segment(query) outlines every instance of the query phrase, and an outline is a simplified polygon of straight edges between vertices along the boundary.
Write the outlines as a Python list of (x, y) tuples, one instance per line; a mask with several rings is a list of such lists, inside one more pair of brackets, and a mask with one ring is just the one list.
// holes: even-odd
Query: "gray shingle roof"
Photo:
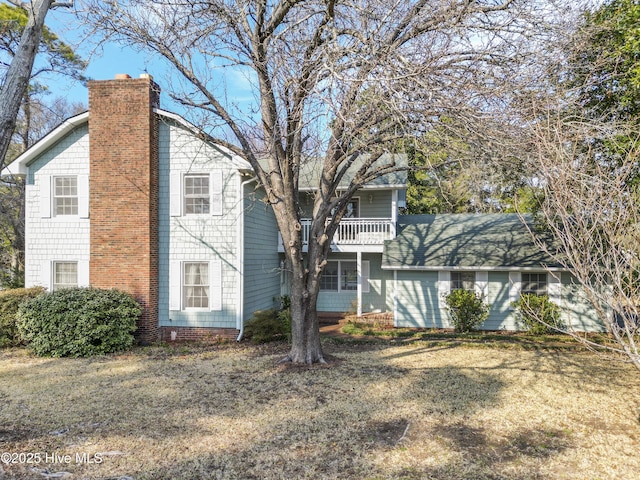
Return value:
[[(382, 267), (386, 269), (445, 269), (449, 268), (480, 269), (520, 269), (561, 268), (556, 261), (537, 247), (521, 218), (516, 214), (443, 214), (439, 215), (412, 215), (399, 217), (397, 238), (385, 242)], [(531, 224), (531, 217), (525, 220)]]
[[(393, 165), (401, 170), (395, 171), (379, 177), (366, 184), (363, 188), (367, 189), (372, 188), (377, 189), (394, 188), (402, 188), (406, 187), (407, 181), (407, 172), (408, 158), (406, 154), (384, 154), (374, 163), (373, 168)], [(314, 190), (318, 188), (321, 173), (323, 164), (323, 159), (316, 157), (309, 157), (302, 162), (300, 170), (299, 181), (299, 186), (300, 190)], [(365, 154), (356, 159), (347, 173), (342, 179), (338, 188), (346, 188), (353, 178), (358, 169), (369, 156)], [(267, 168), (267, 159), (261, 159), (260, 162), (263, 168)]]

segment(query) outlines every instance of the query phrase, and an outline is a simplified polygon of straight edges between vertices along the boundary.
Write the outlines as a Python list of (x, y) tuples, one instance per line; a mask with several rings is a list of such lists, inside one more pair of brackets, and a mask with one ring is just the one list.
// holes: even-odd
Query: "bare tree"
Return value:
[[(539, 215), (542, 222), (542, 232), (532, 232), (540, 245), (573, 275), (598, 317), (613, 338), (613, 344), (593, 343), (588, 337), (569, 328), (561, 329), (592, 349), (627, 359), (640, 369), (640, 210), (640, 196), (635, 177), (640, 156), (638, 132), (622, 130), (611, 123), (598, 124), (592, 119), (588, 122), (556, 112), (546, 116), (546, 121), (538, 123), (533, 129), (538, 177), (543, 193)], [(635, 138), (632, 148), (612, 159), (602, 155), (594, 139), (604, 137), (614, 142), (616, 137), (628, 147), (630, 138)]]
[[(250, 162), (274, 212), (285, 248), (286, 267), (291, 278), (292, 348), (286, 360), (306, 363), (323, 362), (316, 308), (321, 276), (326, 265), (332, 238), (353, 194), (365, 184), (382, 175), (405, 168), (393, 154), (401, 150), (403, 139), (421, 134), (437, 125), (448, 125), (441, 119), (454, 118), (469, 137), (495, 138), (496, 131), (488, 132), (489, 118), (501, 113), (500, 94), (509, 87), (523, 58), (536, 49), (536, 37), (553, 16), (548, 3), (517, 0), (391, 0), (234, 0), (202, 1), (134, 0), (107, 2), (88, 0), (86, 13), (92, 25), (114, 39), (132, 43), (164, 57), (181, 76), (182, 89), (174, 88), (173, 98), (212, 122), (207, 127), (216, 139)], [(320, 174), (316, 189), (308, 252), (303, 254), (299, 185), (301, 170), (308, 161), (319, 162)], [(252, 82), (254, 101), (248, 106), (226, 96), (225, 84), (240, 78)]]
[(45, 18), (52, 4), (52, 0), (35, 0), (29, 3), (17, 1), (10, 2), (28, 11), (28, 22), (23, 31), (19, 46), (14, 56), (1, 88), (0, 95), (0, 167), (4, 167), (4, 159), (13, 135), (17, 115), (25, 93), (28, 87), (35, 58), (40, 44)]

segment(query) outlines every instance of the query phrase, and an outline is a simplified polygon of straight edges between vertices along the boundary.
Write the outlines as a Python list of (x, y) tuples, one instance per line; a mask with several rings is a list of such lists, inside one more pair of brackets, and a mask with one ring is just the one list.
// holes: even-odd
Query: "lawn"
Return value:
[(16, 453), (11, 460), (33, 462), (1, 465), (0, 478), (141, 479), (322, 479), (326, 478), (355, 479), (622, 479), (637, 478), (640, 466), (640, 374), (630, 366), (609, 363), (590, 353), (564, 350), (516, 350), (431, 342), (354, 344), (326, 339), (325, 350), (333, 358), (330, 367), (284, 368), (276, 363), (288, 351), (285, 344), (265, 346), (157, 347), (138, 349), (129, 354), (88, 359), (40, 359), (21, 349), (0, 351), (0, 451)]

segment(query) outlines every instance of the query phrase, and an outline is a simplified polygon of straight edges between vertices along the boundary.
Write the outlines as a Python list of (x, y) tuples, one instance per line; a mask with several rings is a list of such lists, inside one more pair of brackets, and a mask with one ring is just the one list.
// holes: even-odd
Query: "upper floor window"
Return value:
[(451, 286), (451, 291), (458, 289), (461, 289), (470, 291), (474, 291), (475, 289), (476, 276), (475, 272), (451, 272), (450, 276)]
[(209, 215), (216, 216), (223, 215), (224, 193), (223, 170), (214, 170), (210, 172), (170, 172), (170, 200), (169, 204), (171, 217), (176, 217), (187, 215)]
[(210, 214), (210, 179), (208, 174), (206, 175), (185, 175), (184, 180), (184, 212), (186, 215), (191, 214)]
[(547, 273), (521, 273), (521, 293), (524, 294), (547, 295)]
[(73, 288), (78, 286), (78, 266), (77, 262), (53, 262), (53, 281), (52, 290), (54, 291), (66, 288)]
[(53, 211), (55, 216), (72, 215), (78, 215), (78, 180), (76, 176), (66, 176), (62, 177), (53, 177)]
[[(359, 218), (360, 216), (359, 202), (359, 198), (355, 197), (351, 199), (347, 205), (346, 210), (342, 218), (344, 219), (353, 218)], [(335, 209), (332, 209), (331, 216), (335, 215)]]
[(43, 175), (39, 175), (36, 181), (39, 186), (40, 204), (40, 214), (41, 218), (62, 217), (89, 218), (89, 176), (82, 174), (80, 175), (61, 175), (57, 176)]

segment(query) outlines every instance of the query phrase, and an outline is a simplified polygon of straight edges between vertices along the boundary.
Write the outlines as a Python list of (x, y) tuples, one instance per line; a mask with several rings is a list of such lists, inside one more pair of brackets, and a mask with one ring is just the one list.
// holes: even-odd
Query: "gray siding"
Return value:
[(606, 331), (603, 323), (598, 319), (594, 309), (591, 305), (583, 289), (580, 288), (573, 276), (565, 273), (562, 277), (562, 300), (561, 304), (562, 310), (562, 318), (567, 326), (577, 331)]
[[(392, 194), (392, 190), (363, 190), (356, 193), (354, 197), (359, 199), (360, 217), (367, 218), (392, 218), (391, 204)], [(305, 193), (301, 193), (302, 218), (309, 218), (312, 216), (313, 202), (313, 194)]]
[[(391, 311), (392, 305), (392, 298), (393, 272), (381, 270), (381, 254), (371, 253), (362, 254), (363, 261), (368, 261), (370, 269), (369, 286), (369, 293), (362, 293), (363, 313)], [(322, 291), (319, 294), (317, 308), (319, 312), (348, 312), (355, 313), (356, 309), (357, 291), (338, 292)], [(351, 253), (347, 254), (332, 254), (328, 260), (356, 261), (356, 254)], [(289, 291), (288, 279), (286, 279), (282, 289), (285, 294)]]
[(396, 309), (397, 315), (395, 324), (399, 327), (440, 328), (449, 328), (450, 324), (445, 312), (438, 307), (438, 291), (437, 286), (438, 272), (410, 271), (398, 271), (397, 276)]
[(276, 248), (278, 237), (278, 231), (275, 217), (271, 208), (263, 202), (264, 194), (262, 190), (255, 190), (254, 184), (245, 185), (244, 235), (244, 320), (250, 318), (255, 311), (267, 309), (279, 306), (279, 300), (281, 289), (280, 258)]
[[(396, 323), (398, 327), (439, 328), (449, 328), (453, 327), (446, 310), (438, 302), (438, 272), (426, 271), (397, 271), (397, 310)], [(604, 325), (598, 320), (583, 291), (569, 274), (563, 273), (561, 277), (562, 283), (560, 305), (563, 319), (568, 326), (577, 331), (604, 331)], [(521, 328), (511, 307), (509, 292), (509, 272), (498, 271), (488, 273), (488, 302), (490, 306), (489, 318), (479, 327), (485, 330), (517, 330)]]
[[(239, 175), (227, 157), (216, 148), (195, 137), (191, 132), (170, 121), (161, 121), (159, 127), (159, 315), (160, 326), (237, 328), (238, 294), (237, 288), (236, 227), (238, 219), (237, 198)], [(222, 267), (221, 290), (222, 309), (214, 311), (170, 310), (170, 289), (171, 261), (212, 261), (220, 261)], [(215, 169), (223, 171), (223, 216), (197, 215), (191, 216), (170, 216), (170, 175), (174, 172), (208, 172)]]
[(514, 312), (511, 308), (510, 304), (509, 289), (509, 276), (508, 272), (489, 272), (488, 279), (489, 279), (488, 292), (488, 302), (490, 306), (489, 316), (487, 320), (481, 325), (480, 329), (493, 330), (517, 330), (518, 328)]
[(38, 285), (50, 288), (51, 278), (45, 278), (44, 265), (56, 261), (84, 262), (88, 265), (90, 254), (90, 219), (76, 216), (58, 216), (53, 215), (48, 218), (42, 218), (40, 207), (42, 183), (50, 180), (47, 176), (70, 175), (89, 175), (89, 144), (88, 125), (84, 124), (67, 134), (30, 164), (26, 186), (25, 203), (25, 283), (27, 287)]

